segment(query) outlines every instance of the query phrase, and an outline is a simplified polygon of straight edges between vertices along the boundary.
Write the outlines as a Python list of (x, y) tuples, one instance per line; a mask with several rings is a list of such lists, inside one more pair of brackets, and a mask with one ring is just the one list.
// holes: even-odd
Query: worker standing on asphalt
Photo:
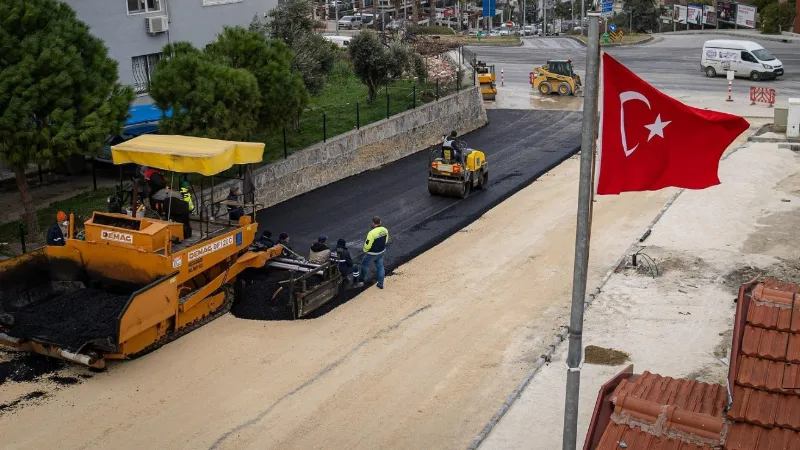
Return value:
[(383, 290), (385, 272), (383, 263), (386, 247), (389, 241), (389, 231), (382, 225), (379, 217), (375, 216), (372, 220), (372, 229), (368, 232), (363, 249), (365, 254), (363, 258), (358, 283), (354, 287), (362, 287), (365, 280), (367, 270), (370, 264), (374, 263), (377, 270), (377, 287)]
[(347, 248), (345, 239), (338, 239), (335, 251), (339, 269), (341, 273), (345, 276), (348, 285), (352, 285), (354, 283), (353, 276), (353, 272), (354, 264), (349, 251)]
[(65, 246), (65, 233), (68, 229), (68, 220), (66, 214), (62, 211), (57, 212), (57, 221), (47, 230), (46, 239), (47, 245), (54, 246)]

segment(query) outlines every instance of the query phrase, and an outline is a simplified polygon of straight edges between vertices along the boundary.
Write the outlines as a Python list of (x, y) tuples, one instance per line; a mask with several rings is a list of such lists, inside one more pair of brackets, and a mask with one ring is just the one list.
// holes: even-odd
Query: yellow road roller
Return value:
[(469, 148), (464, 141), (449, 141), (446, 136), (442, 148), (435, 148), (431, 151), (429, 159), (428, 182), (429, 194), (434, 195), (467, 198), (473, 188), (488, 188), (488, 163), (484, 153), (480, 150)]

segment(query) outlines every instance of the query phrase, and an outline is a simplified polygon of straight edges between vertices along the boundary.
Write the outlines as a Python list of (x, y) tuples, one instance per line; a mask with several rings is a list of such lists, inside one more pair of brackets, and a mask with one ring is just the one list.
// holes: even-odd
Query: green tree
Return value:
[(40, 236), (34, 206), (25, 175), (28, 164), (60, 161), (74, 154), (90, 154), (99, 151), (108, 136), (120, 133), (131, 103), (135, 97), (132, 88), (122, 86), (118, 80), (117, 62), (108, 57), (107, 49), (101, 40), (91, 35), (88, 25), (78, 20), (71, 6), (56, 0), (0, 0), (0, 136), (0, 158), (14, 169), (29, 231), (34, 236)]
[(194, 48), (188, 43), (181, 42), (164, 47), (165, 58), (160, 61), (151, 81), (150, 94), (157, 106), (163, 110), (172, 110), (172, 116), (164, 118), (159, 122), (159, 131), (170, 134), (179, 134), (229, 140), (249, 140), (257, 128), (260, 102), (260, 94), (255, 76), (246, 70), (231, 67)]
[(625, 11), (632, 11), (633, 32), (655, 30), (658, 28), (658, 22), (660, 14), (660, 8), (655, 0), (624, 0), (623, 4)]
[(216, 60), (221, 61), (233, 68), (245, 69), (255, 76), (260, 94), (260, 105), (259, 122), (262, 131), (275, 130), (296, 120), (309, 101), (309, 96), (300, 73), (293, 73), (291, 65), (294, 55), (284, 42), (271, 39), (265, 40), (258, 33), (239, 27), (225, 27), (215, 41), (206, 46), (205, 52)]
[(760, 15), (761, 29), (763, 34), (779, 34), (792, 26), (795, 16), (795, 1), (788, 1), (784, 3), (773, 1), (765, 6)]
[[(568, 1), (556, 1), (556, 5), (554, 11), (555, 18), (566, 19), (571, 19), (573, 10), (572, 7), (572, 3)], [(581, 14), (578, 10), (578, 16)]]
[(372, 32), (365, 31), (358, 34), (351, 39), (349, 46), (349, 51), (356, 75), (363, 84), (367, 86), (369, 95), (369, 101), (371, 102), (375, 100), (379, 87), (388, 83), (393, 65), (389, 51), (381, 42), (377, 35)]
[(333, 66), (337, 50), (335, 44), (327, 41), (320, 35), (314, 32), (313, 28), (315, 23), (312, 19), (313, 4), (307, 0), (288, 0), (285, 4), (270, 10), (267, 22), (255, 15), (249, 29), (258, 33), (265, 39), (275, 39), (283, 42), (295, 53), (291, 65), (291, 69), (302, 74), (303, 81), (308, 91), (314, 95), (320, 94), (327, 81), (327, 77)]

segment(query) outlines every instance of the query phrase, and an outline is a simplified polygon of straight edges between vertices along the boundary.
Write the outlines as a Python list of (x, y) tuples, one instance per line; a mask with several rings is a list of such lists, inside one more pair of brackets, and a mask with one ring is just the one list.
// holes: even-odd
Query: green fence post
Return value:
[(360, 103), (358, 102), (356, 103), (357, 109), (356, 113), (357, 125), (357, 129), (360, 129)]
[(323, 142), (326, 142), (327, 135), (326, 130), (326, 115), (327, 114), (323, 113)]
[(437, 78), (436, 83), (436, 99), (438, 102), (439, 98), (439, 81)]
[(387, 83), (386, 90), (386, 106), (387, 120), (390, 116), (390, 106), (389, 87)]
[(287, 145), (286, 133), (286, 129), (284, 125), (283, 130), (283, 143), (284, 155), (285, 159), (288, 158)]
[(412, 109), (415, 109), (416, 107), (416, 86), (415, 84), (412, 88)]

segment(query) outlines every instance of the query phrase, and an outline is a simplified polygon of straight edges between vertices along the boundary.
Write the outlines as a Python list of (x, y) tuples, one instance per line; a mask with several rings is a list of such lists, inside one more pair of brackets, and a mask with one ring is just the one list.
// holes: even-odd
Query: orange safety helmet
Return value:
[(63, 211), (59, 211), (57, 214), (57, 221), (59, 222), (63, 222), (67, 220), (67, 216)]

